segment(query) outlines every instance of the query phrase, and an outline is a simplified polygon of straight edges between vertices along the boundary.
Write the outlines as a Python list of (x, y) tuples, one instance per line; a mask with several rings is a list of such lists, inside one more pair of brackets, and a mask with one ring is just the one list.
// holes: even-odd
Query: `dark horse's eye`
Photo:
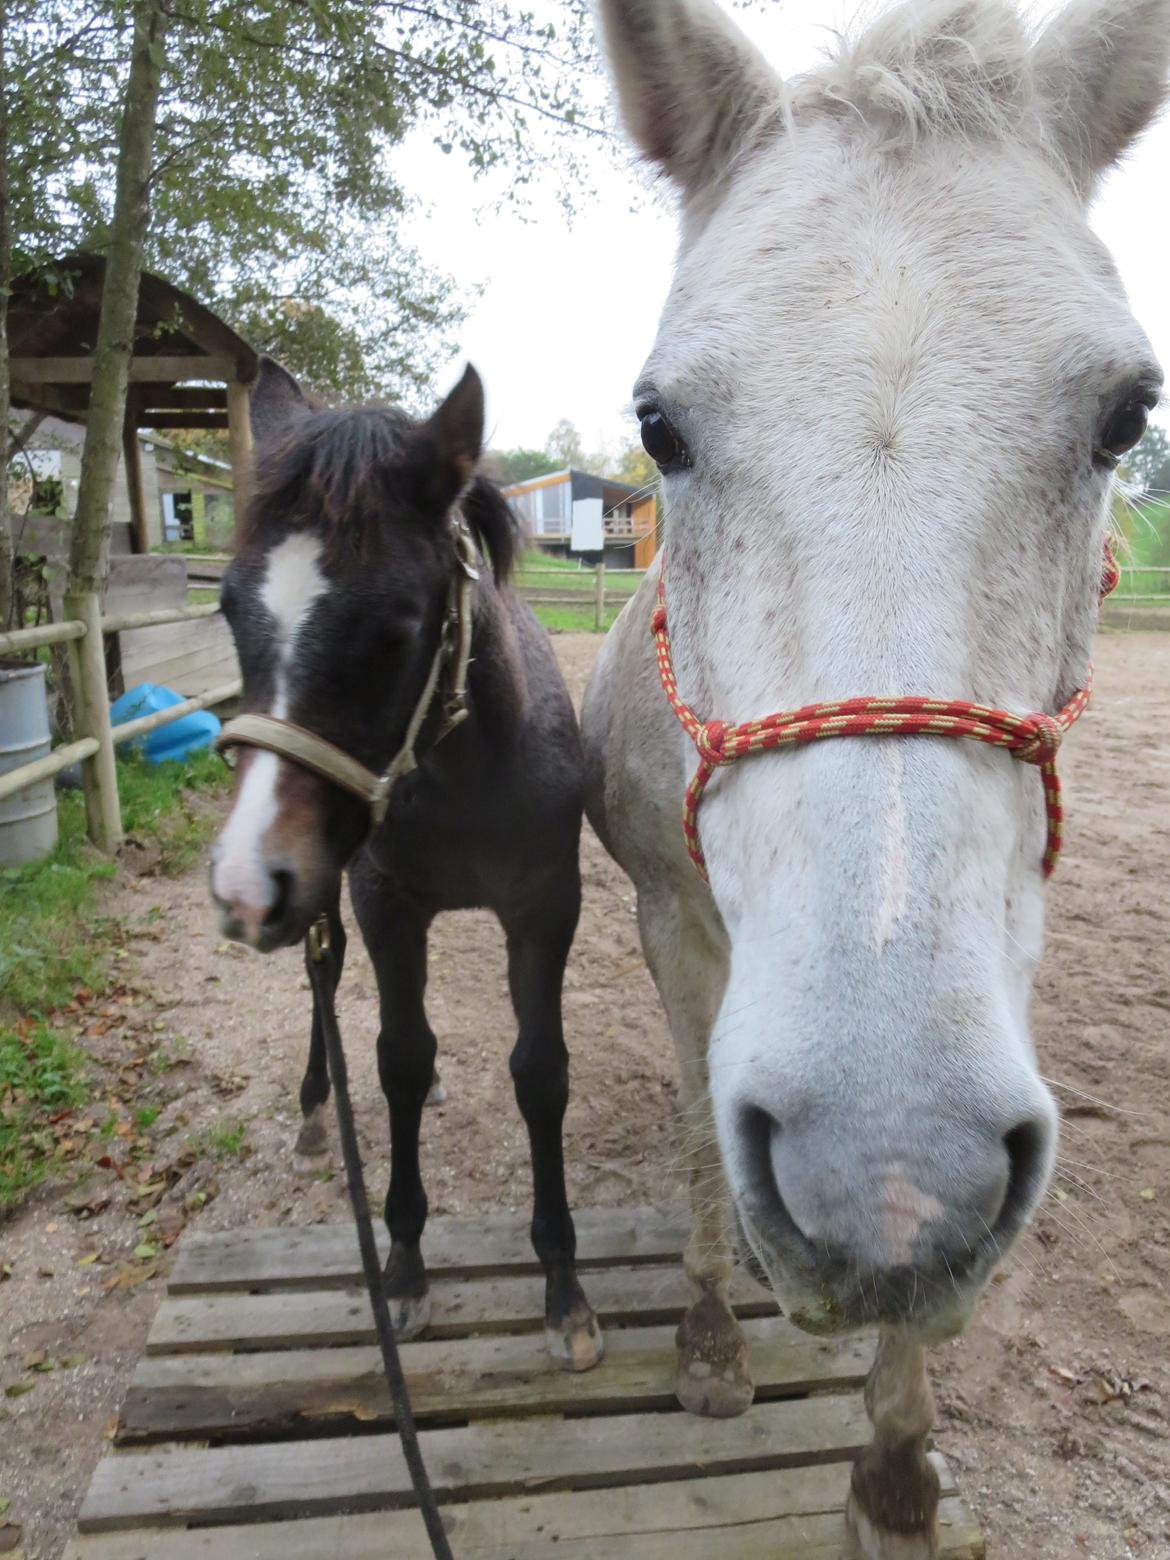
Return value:
[(1121, 458), (1138, 443), (1146, 431), (1151, 408), (1147, 399), (1132, 399), (1119, 406), (1111, 415), (1105, 425), (1094, 454), (1105, 464), (1115, 468)]
[(688, 464), (685, 449), (675, 432), (661, 412), (652, 410), (641, 415), (640, 421), (642, 442), (646, 451), (660, 468), (665, 471), (675, 466)]

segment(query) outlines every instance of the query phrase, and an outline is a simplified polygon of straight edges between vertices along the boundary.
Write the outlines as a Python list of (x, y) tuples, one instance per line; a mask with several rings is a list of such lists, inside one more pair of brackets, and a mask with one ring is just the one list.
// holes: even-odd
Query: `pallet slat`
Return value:
[[(742, 1273), (732, 1290), (748, 1342), (758, 1401), (742, 1418), (718, 1422), (683, 1414), (674, 1399), (675, 1327), (688, 1295), (680, 1260), (690, 1221), (683, 1209), (584, 1210), (576, 1216), (586, 1287), (606, 1326), (607, 1356), (600, 1368), (578, 1377), (555, 1370), (544, 1351), (542, 1284), (523, 1215), (430, 1221), (424, 1245), (432, 1277), (432, 1332), (401, 1350), (429, 1467), (458, 1560), (846, 1560), (844, 1510), (851, 1458), (871, 1433), (859, 1391), (872, 1357), (872, 1339), (813, 1339), (778, 1316), (772, 1297)], [(430, 1552), (390, 1413), (352, 1229), (342, 1225), (203, 1236), (186, 1240), (122, 1412), (118, 1450), (98, 1465), (64, 1560), (405, 1560), (429, 1560)], [(940, 1458), (943, 1483), (939, 1560), (984, 1560), (985, 1545)]]
[[(474, 1502), (445, 1509), (444, 1516), (458, 1560), (541, 1560), (564, 1553), (599, 1560), (706, 1560), (845, 1560), (843, 1508), (849, 1472), (839, 1465), (709, 1477), (670, 1483)], [(430, 1552), (420, 1519), (414, 1511), (311, 1518), (295, 1522), (95, 1535), (74, 1539), (64, 1560), (387, 1560), (429, 1560)], [(986, 1550), (973, 1521), (945, 1471), (940, 1511), (940, 1560), (982, 1560)]]
[[(148, 1355), (367, 1344), (376, 1341), (372, 1316), (364, 1288), (322, 1291), (212, 1294), (164, 1299), (145, 1345)], [(514, 1277), (438, 1278), (432, 1284), (432, 1312), (426, 1335), (429, 1340), (490, 1333), (540, 1331), (544, 1325), (544, 1280), (539, 1274)], [(688, 1287), (677, 1265), (598, 1269), (586, 1277), (586, 1293), (605, 1325), (677, 1323), (690, 1300)], [(732, 1280), (732, 1298), (737, 1314), (744, 1319), (779, 1314), (773, 1297), (748, 1274), (737, 1270)]]
[[(423, 1432), (421, 1447), (439, 1499), (468, 1499), (571, 1487), (610, 1486), (761, 1468), (778, 1469), (797, 1462), (807, 1466), (848, 1458), (869, 1441), (869, 1426), (856, 1393), (754, 1405), (746, 1415), (718, 1426), (682, 1412), (557, 1421), (502, 1420)], [(78, 1521), (84, 1532), (167, 1523), (217, 1523), (393, 1508), (414, 1503), (410, 1481), (397, 1436), (392, 1434), (194, 1450), (176, 1449), (108, 1458), (97, 1469)]]
[[(221, 1354), (148, 1357), (139, 1362), (122, 1412), (118, 1440), (126, 1444), (149, 1440), (283, 1432), (312, 1419), (388, 1420), (390, 1408), (379, 1352), (370, 1346), (232, 1355)], [(402, 1361), (417, 1419), (424, 1422), (505, 1413), (602, 1413), (671, 1408), (674, 1404), (675, 1328), (653, 1327), (610, 1331), (604, 1367), (578, 1375), (552, 1368), (539, 1334), (408, 1343), (402, 1347)], [(759, 1399), (797, 1395), (822, 1387), (860, 1386), (869, 1370), (873, 1342), (852, 1338), (833, 1345), (801, 1333), (779, 1317), (744, 1322)]]
[[(362, 1281), (356, 1236), (351, 1224), (294, 1227), (188, 1237), (167, 1286), (172, 1295), (245, 1289), (353, 1287)], [(482, 1216), (476, 1220), (435, 1218), (428, 1221), (422, 1247), (431, 1276), (467, 1277), (479, 1273), (515, 1274), (541, 1271), (530, 1244), (527, 1218), (515, 1213)], [(644, 1207), (629, 1209), (582, 1209), (573, 1214), (578, 1237), (577, 1266), (629, 1265), (680, 1258), (690, 1233), (690, 1213), (678, 1207)], [(383, 1260), (388, 1250), (388, 1235), (379, 1227), (379, 1247)]]

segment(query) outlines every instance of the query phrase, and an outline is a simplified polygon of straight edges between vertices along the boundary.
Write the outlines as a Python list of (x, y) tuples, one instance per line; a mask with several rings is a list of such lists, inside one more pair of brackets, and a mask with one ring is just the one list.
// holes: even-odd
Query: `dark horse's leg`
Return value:
[[(303, 1121), (294, 1149), (293, 1169), (298, 1173), (309, 1174), (327, 1168), (329, 1156), (325, 1106), (330, 1090), (323, 1030), (316, 999), (314, 994), (308, 1062), (300, 1091), (300, 1102)], [(347, 938), (340, 918), (339, 893), (326, 911), (332, 945), (336, 952), (336, 969), (339, 982), (344, 961)]]
[(579, 1284), (575, 1268), (575, 1232), (565, 1189), (562, 1126), (568, 1099), (568, 1056), (563, 1037), (561, 1002), (564, 969), (576, 927), (580, 904), (579, 874), (575, 856), (546, 897), (526, 904), (522, 912), (501, 913), (508, 949), (510, 990), (520, 1032), (510, 1062), (517, 1100), (529, 1133), (533, 1177), (534, 1207), (530, 1238), (546, 1273), (546, 1338), (551, 1356), (565, 1368), (581, 1372), (597, 1364), (604, 1354), (600, 1328)]
[(357, 863), (350, 870), (351, 894), (357, 919), (375, 970), (380, 1000), (380, 1029), (377, 1050), (380, 1081), (389, 1106), (391, 1141), (391, 1173), (384, 1218), (392, 1240), (385, 1270), (385, 1287), (396, 1335), (405, 1339), (423, 1331), (430, 1316), (430, 1295), (420, 1245), (428, 1208), (420, 1172), (419, 1145), (421, 1113), (433, 1080), (437, 1044), (426, 1018), (423, 1002), (426, 982), (426, 940), (430, 917), (397, 896), (374, 868)]

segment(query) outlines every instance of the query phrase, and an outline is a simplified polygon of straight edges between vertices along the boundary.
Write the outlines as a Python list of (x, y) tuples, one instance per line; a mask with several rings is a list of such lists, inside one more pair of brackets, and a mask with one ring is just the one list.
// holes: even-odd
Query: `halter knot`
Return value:
[(716, 719), (702, 724), (697, 731), (694, 740), (700, 759), (705, 764), (715, 768), (729, 761), (725, 751), (727, 728), (724, 722)]
[(1028, 716), (1025, 725), (1029, 730), (1029, 736), (1013, 749), (1014, 756), (1023, 762), (1039, 766), (1055, 762), (1064, 732), (1062, 727), (1054, 717), (1044, 712), (1037, 712)]
[(662, 633), (666, 627), (667, 617), (665, 604), (660, 602), (654, 608), (651, 619), (651, 632), (656, 636)]

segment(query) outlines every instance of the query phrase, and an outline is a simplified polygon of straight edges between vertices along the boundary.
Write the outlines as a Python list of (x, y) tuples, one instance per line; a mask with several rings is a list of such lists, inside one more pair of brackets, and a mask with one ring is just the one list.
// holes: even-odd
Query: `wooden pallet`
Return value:
[[(435, 1299), (429, 1337), (401, 1348), (425, 1456), (459, 1560), (572, 1560), (839, 1560), (849, 1460), (869, 1436), (860, 1391), (873, 1349), (866, 1340), (822, 1341), (800, 1333), (779, 1317), (769, 1295), (741, 1274), (733, 1291), (749, 1340), (758, 1400), (746, 1416), (730, 1421), (699, 1420), (679, 1411), (673, 1396), (674, 1332), (686, 1294), (679, 1262), (689, 1223), (679, 1209), (583, 1210), (576, 1214), (582, 1279), (606, 1329), (607, 1355), (599, 1369), (578, 1376), (556, 1370), (546, 1356), (542, 1331), (543, 1287), (521, 1216), (430, 1220), (424, 1241)], [(352, 1228), (328, 1226), (187, 1237), (130, 1388), (112, 1453), (96, 1469), (65, 1560), (426, 1560), (429, 1550), (390, 1415)], [(975, 1560), (986, 1553), (977, 1529), (942, 1464), (942, 1554), (948, 1560)]]

